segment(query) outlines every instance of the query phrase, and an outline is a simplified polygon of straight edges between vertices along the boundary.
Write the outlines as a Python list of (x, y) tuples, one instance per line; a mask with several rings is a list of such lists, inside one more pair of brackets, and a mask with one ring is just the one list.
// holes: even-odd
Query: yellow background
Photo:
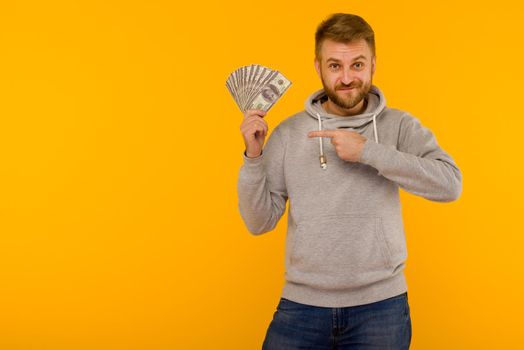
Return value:
[(463, 173), (463, 194), (457, 202), (441, 204), (402, 192), (409, 256), (406, 268), (413, 324), (412, 349), (524, 349), (522, 334), (524, 260), (522, 218), (522, 150), (523, 12), (514, 2), (500, 0), (495, 2), (347, 1), (293, 2), (267, 0), (254, 2), (148, 1), (2, 1), (0, 8), (0, 349), (259, 349), (280, 295), (283, 282), (285, 215), (274, 232), (255, 238), (245, 229), (237, 208), (236, 184), (243, 144), (239, 128), (242, 116), (224, 85), (228, 74), (241, 65), (257, 63), (282, 71), (294, 84), (266, 117), (271, 129), (288, 116), (302, 109), (305, 98), (321, 86), (313, 68), (314, 32), (318, 23), (332, 12), (347, 12), (362, 15), (375, 29), (378, 60), (374, 83), (384, 90), (388, 105), (411, 112), (436, 134), (439, 144), (454, 157)]

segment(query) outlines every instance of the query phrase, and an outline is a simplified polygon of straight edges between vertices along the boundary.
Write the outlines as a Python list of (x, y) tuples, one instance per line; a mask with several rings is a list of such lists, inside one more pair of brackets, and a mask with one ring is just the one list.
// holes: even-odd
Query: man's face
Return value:
[(320, 77), (325, 91), (329, 99), (337, 106), (344, 109), (351, 109), (358, 105), (368, 93), (372, 84), (372, 78), (375, 71), (376, 59), (372, 55), (370, 47), (364, 39), (357, 40), (349, 43), (340, 43), (327, 39), (322, 42), (320, 53), (320, 58), (315, 59), (315, 67)]

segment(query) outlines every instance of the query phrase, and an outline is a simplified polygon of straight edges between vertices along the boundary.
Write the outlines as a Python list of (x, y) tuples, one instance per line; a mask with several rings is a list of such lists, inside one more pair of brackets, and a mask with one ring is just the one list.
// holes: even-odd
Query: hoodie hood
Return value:
[[(305, 103), (305, 109), (308, 115), (313, 118), (318, 120), (320, 130), (326, 129), (331, 130), (342, 128), (351, 130), (363, 127), (369, 123), (373, 123), (373, 130), (375, 142), (379, 143), (376, 123), (376, 119), (385, 108), (386, 104), (385, 97), (379, 88), (373, 85), (372, 86), (366, 98), (367, 104), (365, 111), (360, 114), (352, 116), (340, 116), (328, 113), (324, 109), (321, 104), (328, 98), (323, 88), (309, 96)], [(322, 169), (327, 169), (326, 159), (323, 153), (323, 138), (319, 137), (320, 153), (320, 161)]]

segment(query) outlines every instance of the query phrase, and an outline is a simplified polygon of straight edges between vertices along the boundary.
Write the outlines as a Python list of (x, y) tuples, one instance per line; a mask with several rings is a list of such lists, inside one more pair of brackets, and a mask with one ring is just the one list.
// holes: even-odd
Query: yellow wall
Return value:
[(522, 333), (524, 257), (522, 221), (522, 135), (524, 127), (522, 110), (523, 12), (514, 2), (502, 0), (494, 2), (344, 1), (291, 2), (270, 0), (253, 2), (149, 1), (3, 1), (0, 5), (0, 349), (259, 349), (281, 292), (286, 215), (275, 231), (257, 238), (247, 233), (237, 209), (236, 183), (243, 145), (239, 128), (242, 116), (224, 85), (228, 74), (241, 65), (257, 63), (281, 70), (294, 84), (267, 116), (271, 129), (284, 118), (302, 109), (305, 98), (320, 85), (313, 68), (313, 35), (317, 24), (331, 12), (359, 13), (375, 28), (377, 41), (378, 67), (374, 82), (384, 90), (389, 106), (409, 111), (435, 132), (440, 145), (454, 157), (463, 172), (463, 195), (457, 203), (439, 204), (402, 192), (402, 197), (409, 252), (407, 271), (414, 332), (412, 349), (523, 349)]

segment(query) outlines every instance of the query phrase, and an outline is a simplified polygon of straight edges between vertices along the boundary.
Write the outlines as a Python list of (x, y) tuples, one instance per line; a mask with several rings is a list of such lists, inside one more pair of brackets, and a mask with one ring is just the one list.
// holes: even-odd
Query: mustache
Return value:
[(343, 84), (337, 84), (339, 85), (335, 86), (335, 90), (343, 89), (348, 88), (355, 88), (363, 86), (361, 82), (352, 82), (352, 83), (348, 85), (341, 83)]

